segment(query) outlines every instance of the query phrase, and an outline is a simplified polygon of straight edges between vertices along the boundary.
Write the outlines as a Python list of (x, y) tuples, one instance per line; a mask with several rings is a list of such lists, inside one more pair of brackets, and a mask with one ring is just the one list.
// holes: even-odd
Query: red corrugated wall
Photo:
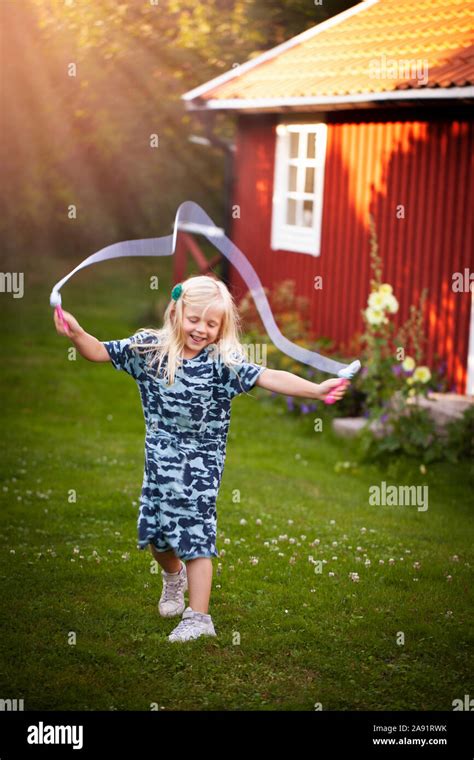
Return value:
[[(347, 122), (329, 123), (325, 171), (321, 253), (319, 257), (284, 251), (274, 251), (270, 248), (276, 118), (268, 115), (239, 117), (234, 179), (233, 204), (240, 206), (240, 218), (233, 219), (232, 238), (253, 263), (264, 285), (271, 287), (284, 279), (295, 279), (297, 294), (310, 298), (313, 328), (318, 335), (332, 338), (342, 350), (348, 346), (356, 331), (363, 331), (361, 314), (370, 288), (370, 242), (368, 213), (373, 213), (383, 265), (383, 281), (392, 284), (401, 308), (395, 319), (398, 325), (407, 318), (410, 304), (418, 302), (422, 288), (428, 288), (425, 330), (428, 337), (425, 360), (432, 367), (436, 353), (447, 362), (447, 372), (452, 389), (459, 393), (465, 392), (471, 296), (469, 292), (453, 293), (452, 274), (468, 268), (473, 272), (474, 146), (474, 127), (472, 122), (459, 119), (454, 121), (370, 121), (347, 117)], [(231, 283), (237, 300), (246, 291), (245, 284), (233, 270)], [(323, 290), (314, 290), (314, 277), (323, 276)], [(399, 207), (404, 209), (404, 219), (396, 218)]]

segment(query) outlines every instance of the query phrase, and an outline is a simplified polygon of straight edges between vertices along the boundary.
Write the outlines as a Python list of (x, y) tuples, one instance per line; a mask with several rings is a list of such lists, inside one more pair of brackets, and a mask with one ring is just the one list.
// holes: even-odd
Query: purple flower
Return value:
[(304, 404), (301, 404), (301, 411), (303, 414), (307, 414), (309, 412), (309, 408), (308, 405)]
[(388, 414), (384, 414), (380, 416), (380, 421), (383, 425), (388, 419)]
[(399, 364), (397, 364), (392, 366), (392, 373), (396, 376), (400, 376), (400, 375), (402, 372), (402, 366)]
[(286, 398), (287, 407), (289, 411), (293, 411), (294, 409), (294, 405), (292, 397), (288, 396)]

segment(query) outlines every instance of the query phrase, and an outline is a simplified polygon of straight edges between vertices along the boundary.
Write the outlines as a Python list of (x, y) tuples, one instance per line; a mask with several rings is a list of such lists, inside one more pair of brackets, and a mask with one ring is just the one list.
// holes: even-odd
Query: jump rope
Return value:
[(338, 388), (347, 383), (362, 367), (359, 359), (349, 364), (344, 364), (297, 345), (282, 335), (276, 323), (269, 303), (260, 280), (254, 268), (242, 251), (226, 236), (223, 230), (215, 225), (213, 221), (199, 205), (191, 201), (186, 201), (179, 206), (176, 214), (172, 234), (163, 237), (124, 241), (110, 245), (89, 256), (58, 282), (54, 286), (50, 295), (50, 304), (56, 311), (68, 336), (69, 330), (62, 309), (61, 288), (75, 273), (92, 264), (110, 259), (133, 256), (165, 256), (174, 255), (179, 230), (203, 235), (224, 255), (237, 270), (249, 289), (268, 335), (276, 347), (291, 358), (302, 363), (329, 374), (335, 374), (342, 379), (324, 399), (326, 404), (334, 404), (337, 400), (333, 394)]

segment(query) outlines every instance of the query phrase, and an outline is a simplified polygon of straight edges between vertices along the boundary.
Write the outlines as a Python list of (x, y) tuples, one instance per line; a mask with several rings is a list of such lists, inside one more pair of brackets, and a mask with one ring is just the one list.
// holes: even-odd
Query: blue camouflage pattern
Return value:
[(225, 462), (227, 437), (230, 423), (231, 400), (236, 396), (251, 389), (265, 368), (260, 365), (243, 362), (230, 368), (209, 354), (210, 346), (206, 346), (192, 359), (184, 359), (182, 366), (177, 368), (174, 385), (167, 387), (162, 368), (158, 377), (156, 366), (149, 367), (150, 353), (140, 353), (132, 348), (135, 342), (156, 344), (156, 336), (143, 331), (126, 339), (101, 342), (106, 348), (115, 369), (125, 371), (134, 378), (139, 388), (145, 422), (145, 462), (138, 518), (138, 548), (145, 549), (151, 542), (158, 552), (172, 549), (183, 561), (202, 557), (217, 557), (216, 538), (217, 523), (216, 502)]

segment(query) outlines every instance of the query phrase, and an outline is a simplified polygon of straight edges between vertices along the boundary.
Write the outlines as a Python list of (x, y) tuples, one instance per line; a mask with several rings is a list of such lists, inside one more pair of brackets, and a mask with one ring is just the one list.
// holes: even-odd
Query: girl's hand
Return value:
[(69, 332), (67, 332), (65, 328), (63, 323), (58, 314), (57, 309), (54, 309), (54, 320), (56, 328), (58, 334), (73, 338), (77, 336), (82, 332), (82, 328), (72, 314), (65, 311), (63, 311), (64, 319), (68, 327)]
[[(326, 397), (330, 395), (337, 401), (341, 400), (350, 384), (348, 380), (344, 380), (341, 378), (332, 378), (319, 384), (319, 398), (324, 401)], [(335, 390), (334, 389), (341, 383), (340, 387)]]

